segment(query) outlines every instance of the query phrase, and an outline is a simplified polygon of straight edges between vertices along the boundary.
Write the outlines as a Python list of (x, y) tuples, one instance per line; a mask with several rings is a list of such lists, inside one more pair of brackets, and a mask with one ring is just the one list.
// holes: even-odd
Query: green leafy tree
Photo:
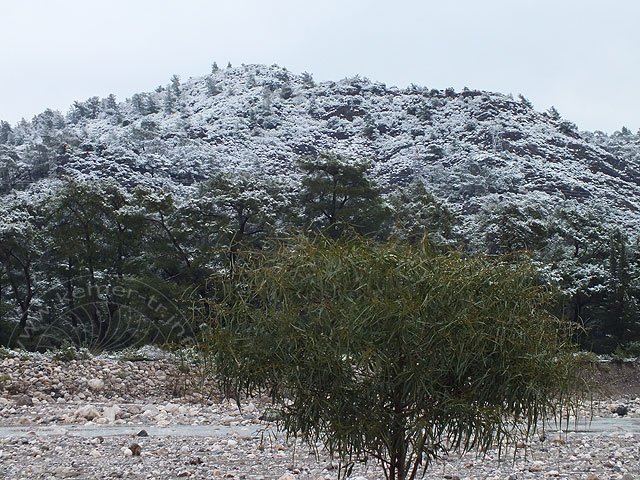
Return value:
[(217, 244), (228, 252), (229, 266), (234, 267), (240, 249), (260, 249), (268, 236), (273, 234), (284, 227), (284, 220), (289, 210), (291, 199), (284, 184), (276, 179), (261, 178), (246, 172), (235, 172), (231, 173), (220, 173), (202, 184), (200, 188), (200, 195), (197, 201), (199, 205), (201, 218), (212, 218), (217, 236)]
[(505, 194), (487, 201), (482, 210), (479, 217), (479, 223), (480, 237), (484, 244), (480, 249), (490, 254), (507, 254), (525, 250), (530, 251), (538, 251), (544, 248), (549, 235), (549, 228), (547, 214), (550, 208), (549, 199), (545, 198), (528, 203), (522, 202), (514, 195)]
[(616, 228), (610, 233), (609, 244), (609, 254), (608, 265), (609, 275), (605, 297), (603, 304), (604, 310), (603, 326), (606, 332), (612, 334), (620, 341), (629, 340), (629, 336), (632, 330), (637, 330), (636, 324), (638, 315), (637, 300), (634, 295), (631, 273), (631, 266), (632, 260), (626, 236), (620, 229)]
[(452, 244), (453, 234), (453, 227), (456, 222), (455, 216), (445, 204), (434, 197), (426, 188), (422, 180), (417, 180), (403, 188), (399, 188), (390, 195), (388, 200), (391, 208), (391, 235), (398, 239), (414, 244), (424, 240), (425, 235), (432, 247), (438, 249), (446, 248)]
[[(105, 193), (100, 183), (92, 181), (74, 180), (69, 179), (63, 184), (49, 204), (50, 233), (52, 242), (51, 253), (57, 257), (57, 273), (63, 277), (66, 288), (69, 314), (73, 325), (90, 323), (97, 338), (104, 341), (109, 329), (109, 318), (101, 313), (100, 280), (108, 266), (114, 260), (108, 253), (111, 247), (107, 242), (107, 233), (111, 226), (109, 221), (110, 211), (105, 201)], [(78, 288), (82, 291), (81, 300), (82, 304), (76, 304), (77, 292)]]
[(313, 229), (324, 232), (332, 238), (338, 238), (349, 228), (363, 234), (374, 234), (379, 232), (380, 228), (388, 213), (381, 197), (379, 188), (365, 175), (370, 166), (368, 162), (360, 161), (329, 153), (324, 153), (315, 158), (309, 158), (299, 161), (299, 167), (303, 173), (301, 198), (303, 203), (305, 223)]
[(36, 202), (29, 202), (24, 198), (16, 197), (5, 202), (0, 209), (0, 272), (10, 291), (9, 297), (12, 304), (19, 308), (18, 321), (19, 329), (26, 329), (33, 302), (37, 292), (37, 279), (38, 273), (35, 265), (42, 254), (41, 232), (42, 226), (42, 220), (41, 210)]
[(355, 239), (340, 241), (299, 239), (263, 256), (253, 256), (253, 265), (226, 283), (226, 300), (212, 304), (210, 349), (216, 376), (225, 390), (237, 396), (271, 389), (281, 428), (314, 446), (321, 442), (330, 453), (339, 455), (346, 475), (355, 461), (373, 458), (380, 462), (388, 480), (415, 479), (441, 453), (488, 448), (534, 432), (542, 418), (559, 411), (559, 401), (571, 399), (578, 382), (566, 323), (550, 315), (545, 308), (551, 292), (538, 283), (538, 274), (529, 263), (500, 258), (468, 258), (457, 255), (435, 256), (423, 245), (378, 244)]

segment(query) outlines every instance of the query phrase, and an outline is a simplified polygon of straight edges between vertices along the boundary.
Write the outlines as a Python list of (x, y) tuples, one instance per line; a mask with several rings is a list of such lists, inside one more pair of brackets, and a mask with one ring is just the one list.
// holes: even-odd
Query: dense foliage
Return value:
[(243, 394), (271, 391), (280, 425), (291, 435), (302, 437), (315, 449), (319, 441), (328, 451), (339, 455), (348, 474), (352, 462), (372, 458), (380, 461), (389, 480), (413, 479), (429, 466), (432, 460), (451, 451), (484, 450), (497, 443), (504, 444), (535, 430), (540, 420), (571, 400), (578, 383), (570, 339), (570, 323), (550, 316), (546, 308), (551, 290), (539, 284), (539, 275), (529, 262), (505, 257), (467, 257), (457, 254), (435, 255), (427, 244), (379, 243), (350, 238), (334, 241), (321, 237), (311, 241), (302, 237), (263, 254), (253, 254), (243, 267), (221, 280), (226, 295), (211, 304), (211, 334), (208, 338), (215, 378), (219, 379), (225, 391), (239, 398)]
[[(77, 330), (76, 341), (115, 335), (123, 339), (134, 338), (125, 324), (181, 323), (182, 307), (210, 294), (209, 274), (232, 267), (239, 250), (269, 248), (269, 239), (295, 228), (340, 236), (345, 226), (384, 241), (390, 237), (416, 243), (426, 234), (436, 249), (452, 248), (472, 254), (498, 254), (527, 250), (539, 262), (547, 280), (559, 286), (564, 295), (557, 312), (585, 327), (582, 344), (601, 353), (640, 338), (638, 312), (640, 293), (637, 228), (640, 222), (640, 137), (625, 128), (613, 134), (580, 132), (555, 109), (538, 113), (526, 98), (474, 90), (434, 89), (413, 85), (402, 90), (356, 76), (336, 82), (315, 82), (310, 74), (296, 75), (278, 66), (246, 65), (224, 68), (213, 65), (210, 75), (182, 80), (175, 75), (163, 86), (119, 102), (113, 95), (75, 102), (66, 114), (50, 110), (12, 126), (0, 120), (0, 312), (4, 342), (17, 325), (34, 333), (50, 331), (52, 323)], [(146, 307), (140, 295), (124, 295), (133, 290), (132, 281), (169, 308)], [(163, 338), (154, 327), (142, 337)], [(177, 331), (164, 324), (162, 331)]]

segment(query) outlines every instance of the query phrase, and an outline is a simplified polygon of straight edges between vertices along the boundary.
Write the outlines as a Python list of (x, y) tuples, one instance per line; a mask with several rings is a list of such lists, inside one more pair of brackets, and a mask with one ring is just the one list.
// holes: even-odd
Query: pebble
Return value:
[[(269, 429), (259, 436), (240, 432), (236, 436), (183, 438), (146, 434), (149, 427), (182, 424), (246, 426), (250, 429), (268, 425), (257, 418), (265, 415), (266, 400), (257, 399), (243, 403), (240, 412), (234, 401), (223, 401), (189, 390), (196, 387), (202, 379), (190, 379), (167, 359), (132, 362), (95, 356), (75, 363), (55, 362), (45, 356), (35, 355), (19, 359), (0, 359), (2, 374), (11, 377), (4, 385), (21, 385), (20, 390), (10, 392), (0, 389), (0, 426), (24, 424), (32, 431), (0, 439), (0, 478), (24, 479), (95, 478), (162, 479), (168, 478), (262, 480), (277, 478), (284, 480), (334, 480), (337, 476), (336, 462), (322, 455), (317, 459), (302, 445), (295, 446), (280, 433)], [(580, 480), (640, 480), (639, 435), (627, 433), (560, 433), (550, 428), (546, 433), (547, 442), (540, 442), (536, 436), (527, 442), (520, 439), (498, 463), (498, 450), (492, 450), (484, 457), (471, 453), (461, 456), (452, 454), (434, 463), (427, 472), (426, 479), (495, 480), (573, 479)], [(615, 421), (619, 417), (618, 406), (626, 406), (626, 417), (640, 418), (640, 398), (610, 398), (593, 403), (593, 414)], [(114, 425), (128, 425), (130, 434), (87, 438), (74, 434), (74, 428), (84, 424), (107, 429)], [(383, 480), (383, 473), (374, 463), (367, 466), (355, 464), (352, 480)], [(38, 435), (38, 429), (45, 427), (51, 433), (46, 436)], [(175, 385), (186, 386), (176, 393)], [(216, 392), (210, 385), (207, 393)]]

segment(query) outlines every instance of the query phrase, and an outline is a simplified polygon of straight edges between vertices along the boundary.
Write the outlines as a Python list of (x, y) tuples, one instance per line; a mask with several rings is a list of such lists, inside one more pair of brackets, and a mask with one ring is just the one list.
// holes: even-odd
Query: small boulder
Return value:
[(615, 412), (618, 416), (622, 417), (627, 415), (628, 413), (628, 408), (626, 405), (620, 404), (621, 405), (617, 405)]
[(158, 408), (154, 405), (150, 404), (144, 407), (144, 410), (142, 414), (143, 417), (155, 417), (160, 413)]
[(32, 397), (31, 397), (27, 395), (19, 395), (15, 400), (16, 405), (19, 406), (33, 406), (34, 404)]
[(105, 407), (103, 410), (103, 414), (102, 416), (110, 423), (114, 423), (117, 417), (120, 412), (120, 408), (116, 405), (111, 405), (113, 406)]
[(100, 417), (100, 413), (98, 412), (97, 408), (92, 405), (85, 405), (78, 408), (75, 412), (75, 416), (79, 418), (83, 418), (90, 421)]
[(105, 386), (104, 381), (98, 378), (91, 378), (87, 383), (89, 388), (94, 391), (98, 391), (103, 390)]

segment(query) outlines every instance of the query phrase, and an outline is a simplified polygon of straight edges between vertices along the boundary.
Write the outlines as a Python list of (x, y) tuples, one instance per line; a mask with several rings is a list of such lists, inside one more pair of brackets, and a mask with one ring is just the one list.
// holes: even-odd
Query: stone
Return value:
[(16, 405), (19, 406), (33, 406), (33, 398), (27, 395), (19, 395), (15, 400)]
[(292, 473), (288, 472), (280, 476), (278, 480), (295, 480), (296, 478)]
[(143, 417), (154, 417), (158, 415), (159, 413), (159, 409), (154, 405), (146, 405), (142, 414)]
[(544, 462), (540, 461), (535, 461), (529, 466), (528, 470), (531, 472), (539, 472), (543, 470), (544, 466)]
[(85, 405), (78, 408), (75, 412), (76, 417), (83, 418), (90, 421), (100, 417), (100, 413), (98, 412), (97, 408), (92, 405)]
[(103, 410), (103, 414), (102, 416), (110, 423), (116, 422), (115, 421), (117, 417), (120, 412), (120, 408), (116, 405), (111, 405), (113, 406), (105, 407)]
[(618, 416), (622, 417), (627, 415), (629, 410), (627, 406), (622, 404), (618, 405), (617, 406), (615, 412)]
[(138, 437), (148, 437), (149, 435), (147, 431), (143, 429), (144, 430), (139, 431), (137, 434)]
[(88, 386), (91, 390), (98, 391), (103, 390), (105, 386), (104, 381), (100, 379), (96, 378), (92, 378), (87, 382)]
[(184, 470), (186, 471), (180, 471), (177, 475), (177, 477), (182, 478), (188, 477), (192, 475), (191, 472)]
[(132, 443), (129, 447), (129, 449), (132, 453), (133, 456), (140, 456), (141, 454), (142, 449), (140, 445), (136, 443)]

